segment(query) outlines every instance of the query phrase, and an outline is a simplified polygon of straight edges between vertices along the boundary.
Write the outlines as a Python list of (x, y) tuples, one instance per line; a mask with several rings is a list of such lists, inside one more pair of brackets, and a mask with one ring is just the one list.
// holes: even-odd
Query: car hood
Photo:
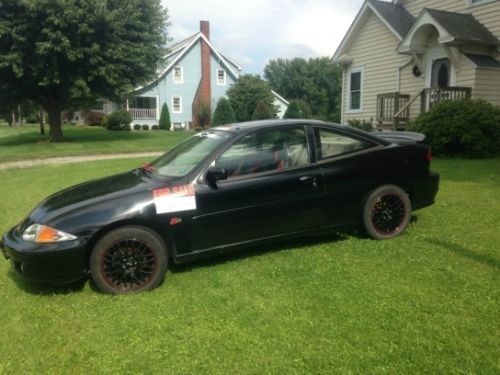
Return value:
[(23, 230), (33, 222), (54, 226), (60, 229), (74, 230), (85, 225), (105, 225), (107, 221), (117, 220), (135, 206), (140, 206), (145, 209), (149, 203), (150, 209), (154, 210), (152, 190), (160, 186), (170, 186), (174, 180), (170, 179), (156, 180), (148, 173), (140, 169), (83, 183), (66, 189), (49, 196), (34, 209), (20, 229)]

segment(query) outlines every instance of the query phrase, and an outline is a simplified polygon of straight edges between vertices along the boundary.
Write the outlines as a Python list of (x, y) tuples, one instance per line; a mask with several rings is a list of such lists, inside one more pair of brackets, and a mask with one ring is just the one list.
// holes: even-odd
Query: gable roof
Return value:
[(472, 14), (467, 14), (457, 13), (440, 10), (424, 8), (423, 12), (426, 11), (457, 41), (470, 42), (497, 43), (498, 41), (496, 37), (484, 26), (480, 22), (476, 20)]
[(472, 54), (466, 53), (465, 56), (474, 64), (478, 67), (483, 68), (500, 68), (500, 62), (491, 56), (487, 55)]
[(368, 11), (372, 11), (386, 26), (396, 37), (400, 42), (408, 32), (415, 21), (415, 19), (403, 6), (384, 1), (374, 0), (365, 0), (365, 1), (339, 46), (331, 59), (335, 61), (345, 53), (345, 51), (351, 42), (355, 34), (361, 26), (362, 22)]
[[(175, 44), (169, 48), (170, 52), (164, 57), (167, 61), (167, 65), (165, 69), (159, 73), (156, 79), (143, 86), (136, 88), (134, 92), (141, 90), (147, 87), (161, 79), (170, 72), (198, 41), (204, 41), (209, 47), (212, 53), (217, 57), (219, 62), (224, 66), (232, 77), (236, 80), (239, 78), (239, 73), (242, 69), (239, 65), (229, 58), (221, 51), (213, 46), (213, 45), (201, 31)], [(232, 66), (237, 68), (238, 72), (235, 71)], [(170, 62), (169, 59), (173, 59)]]

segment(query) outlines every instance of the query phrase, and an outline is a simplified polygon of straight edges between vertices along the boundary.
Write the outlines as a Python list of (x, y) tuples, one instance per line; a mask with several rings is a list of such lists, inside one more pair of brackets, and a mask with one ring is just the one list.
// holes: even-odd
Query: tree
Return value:
[(311, 117), (311, 110), (308, 103), (303, 100), (298, 99), (296, 100), (292, 100), (289, 105), (284, 115), (284, 119), (306, 119)]
[(300, 99), (308, 103), (314, 118), (338, 122), (340, 118), (341, 84), (341, 73), (340, 68), (334, 65), (328, 57), (305, 60), (301, 58), (296, 58), (291, 60), (283, 59), (271, 60), (265, 68), (264, 75), (267, 80), (273, 89), (289, 100)]
[(168, 107), (166, 103), (164, 103), (162, 107), (160, 117), (159, 124), (159, 128), (163, 130), (170, 130), (171, 126), (171, 122), (170, 115)]
[(251, 119), (254, 120), (260, 120), (271, 119), (276, 118), (276, 114), (273, 111), (272, 106), (267, 103), (263, 101), (258, 101), (257, 103)]
[(273, 104), (274, 100), (269, 83), (265, 81), (258, 75), (253, 75), (247, 74), (241, 76), (238, 82), (227, 90), (227, 95), (231, 105), (235, 113), (236, 120), (240, 122), (251, 120), (258, 102), (261, 101), (270, 107), (274, 118), (277, 111)]
[(213, 116), (212, 123), (213, 126), (228, 124), (236, 122), (235, 114), (231, 105), (228, 99), (224, 97), (221, 97), (218, 102)]
[(162, 8), (160, 0), (2, 0), (0, 4), (0, 92), (7, 92), (15, 99), (30, 99), (43, 107), (47, 113), (50, 127), (50, 141), (62, 140), (61, 112), (66, 109), (73, 109), (99, 97), (116, 100), (134, 88), (155, 78), (157, 70), (163, 66), (167, 36), (168, 17), (167, 10)]

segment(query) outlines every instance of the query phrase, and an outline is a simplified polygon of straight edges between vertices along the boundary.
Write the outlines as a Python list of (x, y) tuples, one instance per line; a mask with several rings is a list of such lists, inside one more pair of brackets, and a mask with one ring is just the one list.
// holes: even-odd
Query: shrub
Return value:
[(141, 125), (137, 124), (134, 124), (133, 126), (134, 130), (140, 130), (141, 129)]
[(101, 126), (102, 124), (103, 119), (106, 115), (102, 112), (98, 111), (89, 111), (85, 116), (85, 122), (87, 125), (94, 126)]
[(150, 129), (149, 125), (145, 124), (142, 125), (142, 130), (150, 130)]
[(163, 130), (169, 130), (171, 126), (171, 122), (170, 115), (168, 107), (166, 103), (164, 103), (162, 107), (160, 117), (159, 124), (159, 128)]
[(102, 124), (106, 129), (111, 130), (126, 130), (131, 122), (131, 116), (129, 112), (125, 111), (116, 111), (109, 114), (104, 117)]
[(348, 120), (348, 125), (354, 128), (369, 132), (372, 131), (373, 131), (373, 119), (370, 119), (370, 121), (353, 119), (354, 120)]
[(204, 100), (201, 100), (195, 104), (194, 111), (194, 116), (196, 120), (197, 125), (202, 127), (205, 129), (209, 127), (211, 122), (211, 107), (210, 103)]
[(420, 115), (409, 125), (409, 130), (424, 133), (427, 137), (427, 142), (432, 146), (434, 155), (455, 155), (476, 158), (493, 156), (500, 153), (500, 108), (481, 100), (467, 100), (463, 101), (448, 101), (437, 104), (428, 112)]
[(236, 121), (235, 115), (231, 105), (228, 99), (224, 97), (221, 97), (218, 102), (214, 113), (212, 121), (212, 125), (214, 126), (233, 123)]
[(288, 119), (306, 119), (312, 117), (311, 110), (309, 105), (306, 101), (302, 100), (294, 100), (290, 102), (290, 103), (283, 117), (283, 118)]
[(270, 105), (264, 101), (258, 101), (256, 105), (255, 109), (252, 115), (252, 120), (259, 120), (272, 119), (276, 117)]
[(152, 125), (151, 129), (154, 130), (158, 130), (161, 128), (157, 125)]

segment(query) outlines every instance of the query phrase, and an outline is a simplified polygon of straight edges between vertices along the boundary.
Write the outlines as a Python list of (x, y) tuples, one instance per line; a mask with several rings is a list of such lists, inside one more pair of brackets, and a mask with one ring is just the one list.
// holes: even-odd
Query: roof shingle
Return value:
[(415, 19), (403, 6), (390, 3), (382, 1), (374, 0), (369, 0), (370, 3), (392, 28), (403, 37), (407, 34), (410, 29), (415, 21)]

